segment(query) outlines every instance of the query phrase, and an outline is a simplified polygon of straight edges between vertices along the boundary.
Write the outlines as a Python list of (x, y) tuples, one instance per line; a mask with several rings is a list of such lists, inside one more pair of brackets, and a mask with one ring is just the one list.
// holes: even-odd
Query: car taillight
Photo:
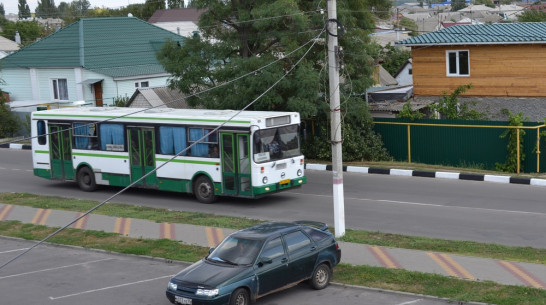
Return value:
[(337, 242), (336, 242), (335, 246), (337, 251), (338, 250), (340, 249), (340, 248)]

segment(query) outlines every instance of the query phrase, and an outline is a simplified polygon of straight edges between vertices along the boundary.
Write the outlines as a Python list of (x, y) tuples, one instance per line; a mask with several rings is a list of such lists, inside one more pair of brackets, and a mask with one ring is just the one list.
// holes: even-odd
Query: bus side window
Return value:
[(46, 126), (44, 121), (43, 120), (39, 120), (38, 122), (37, 120), (37, 128), (38, 140), (38, 144), (43, 145), (47, 144), (46, 143), (47, 138), (46, 135), (47, 134), (46, 130)]

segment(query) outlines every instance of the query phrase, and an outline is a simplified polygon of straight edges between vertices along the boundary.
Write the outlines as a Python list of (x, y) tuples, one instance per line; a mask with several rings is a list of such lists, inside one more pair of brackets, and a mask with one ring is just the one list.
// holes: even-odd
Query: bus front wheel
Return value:
[(77, 173), (77, 182), (80, 189), (87, 192), (91, 192), (96, 190), (97, 186), (95, 180), (94, 174), (90, 168), (86, 166), (84, 166), (79, 169)]
[(214, 186), (212, 182), (208, 177), (204, 176), (200, 176), (195, 180), (194, 189), (194, 193), (198, 201), (199, 201), (203, 203), (211, 203), (215, 201), (216, 200), (216, 196), (214, 192)]

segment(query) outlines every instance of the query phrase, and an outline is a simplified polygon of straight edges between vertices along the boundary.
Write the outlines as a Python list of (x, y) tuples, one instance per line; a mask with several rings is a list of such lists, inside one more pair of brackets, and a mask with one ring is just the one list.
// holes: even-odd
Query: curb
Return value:
[[(414, 170), (377, 168), (353, 166), (343, 166), (343, 172), (351, 172), (371, 174), (381, 174), (385, 175), (417, 177), (432, 178), (439, 178), (461, 180), (479, 181), (500, 183), (513, 184), (533, 185), (536, 186), (546, 186), (546, 179), (534, 178), (525, 178), (507, 176), (480, 174), (449, 172), (438, 172)], [(321, 170), (332, 171), (332, 165), (314, 164), (305, 163), (303, 168), (311, 170)], [(31, 150), (31, 145), (23, 144), (3, 143), (5, 144), (0, 144), (0, 148), (19, 149)]]
[[(449, 172), (437, 172), (413, 170), (377, 168), (369, 167), (347, 166), (343, 166), (343, 172), (351, 172), (371, 174), (378, 174), (398, 176), (407, 176), (431, 178), (438, 178), (464, 180), (502, 183), (519, 184), (541, 186), (546, 186), (546, 179), (513, 177), (509, 176), (493, 175), (465, 173)], [(305, 163), (305, 169), (314, 170), (332, 171), (332, 165), (314, 164), (309, 164)]]

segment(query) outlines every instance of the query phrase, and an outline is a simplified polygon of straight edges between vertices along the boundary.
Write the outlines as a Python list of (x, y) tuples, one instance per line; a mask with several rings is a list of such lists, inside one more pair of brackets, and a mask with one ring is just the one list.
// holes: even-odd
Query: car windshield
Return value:
[(258, 163), (280, 160), (280, 159), (289, 158), (301, 155), (301, 152), (299, 142), (299, 132), (298, 125), (292, 125), (275, 128), (265, 129), (254, 132), (254, 160)]
[(254, 263), (262, 245), (262, 241), (260, 240), (247, 239), (230, 236), (223, 241), (207, 258), (210, 261), (221, 262), (236, 265), (246, 265)]

